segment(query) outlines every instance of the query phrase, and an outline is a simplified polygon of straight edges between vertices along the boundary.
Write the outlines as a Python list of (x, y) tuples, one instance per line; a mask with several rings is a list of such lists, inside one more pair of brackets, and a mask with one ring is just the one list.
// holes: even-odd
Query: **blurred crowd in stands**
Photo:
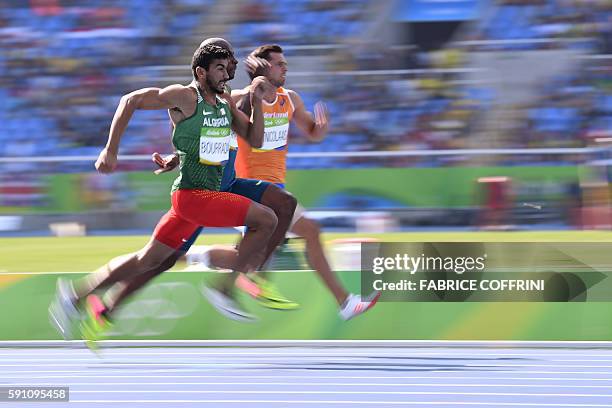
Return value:
[[(298, 89), (310, 110), (317, 100), (326, 100), (331, 113), (332, 129), (328, 138), (320, 144), (309, 144), (294, 131), (290, 152), (318, 152), (479, 148), (481, 143), (470, 139), (496, 101), (494, 91), (484, 83), (465, 80), (465, 70), (472, 51), (518, 51), (567, 48), (578, 49), (590, 55), (612, 52), (612, 3), (608, 1), (540, 0), (508, 0), (492, 2), (482, 9), (482, 19), (462, 28), (458, 44), (433, 52), (422, 52), (414, 47), (397, 48), (368, 42), (363, 36), (371, 27), (374, 0), (246, 0), (221, 35), (231, 40), (237, 49), (273, 42), (285, 47), (311, 45), (340, 45), (324, 53), (326, 71), (313, 78), (320, 86)], [(206, 11), (218, 5), (217, 0), (0, 0), (0, 156), (68, 156), (97, 155), (105, 141), (112, 116), (121, 95), (139, 87), (167, 84), (158, 67), (168, 65), (188, 65), (191, 52), (200, 35), (202, 25), (212, 20)], [(611, 59), (585, 59), (573, 73), (551, 78), (536, 91), (541, 96), (530, 105), (515, 106), (518, 124), (503, 138), (503, 147), (578, 147), (590, 145), (591, 138), (609, 134), (612, 124), (612, 95), (610, 79)], [(124, 138), (121, 154), (148, 154), (154, 151), (169, 152), (170, 124), (164, 112), (144, 111), (136, 113)], [(430, 165), (446, 165), (454, 160), (322, 158), (292, 158), (289, 163), (291, 168)]]

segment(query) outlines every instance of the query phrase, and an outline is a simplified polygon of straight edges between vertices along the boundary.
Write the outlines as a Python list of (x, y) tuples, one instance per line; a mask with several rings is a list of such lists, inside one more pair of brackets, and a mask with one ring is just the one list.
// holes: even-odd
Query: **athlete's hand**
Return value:
[(156, 175), (164, 173), (170, 171), (174, 170), (179, 164), (180, 160), (178, 155), (174, 154), (163, 157), (157, 152), (152, 154), (152, 161), (160, 167), (160, 168), (154, 171)]
[(320, 128), (327, 128), (329, 124), (329, 112), (327, 106), (322, 102), (320, 101), (314, 104), (314, 115), (315, 125)]
[(243, 61), (247, 71), (253, 77), (257, 76), (264, 75), (268, 72), (267, 71), (271, 66), (269, 62), (263, 58), (255, 57), (254, 55), (250, 55)]
[(250, 92), (251, 102), (261, 102), (263, 99), (265, 94), (274, 92), (275, 88), (273, 84), (264, 76), (255, 77), (251, 83)]
[(98, 172), (103, 174), (112, 173), (116, 169), (117, 161), (117, 152), (113, 152), (109, 150), (106, 146), (101, 152), (98, 157), (95, 163), (95, 167)]
[(329, 125), (329, 112), (325, 104), (319, 101), (314, 106), (314, 125), (311, 129), (309, 135), (309, 139), (314, 142), (318, 142), (322, 141), (325, 137), (327, 133)]

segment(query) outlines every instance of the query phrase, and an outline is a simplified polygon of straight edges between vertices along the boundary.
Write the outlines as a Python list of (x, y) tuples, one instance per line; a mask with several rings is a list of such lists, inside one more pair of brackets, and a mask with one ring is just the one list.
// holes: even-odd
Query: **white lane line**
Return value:
[[(218, 379), (234, 379), (238, 378), (255, 379), (318, 379), (322, 380), (337, 379), (345, 380), (354, 379), (370, 379), (383, 380), (408, 379), (413, 380), (417, 379), (426, 380), (473, 380), (502, 381), (506, 380), (513, 381), (523, 381), (527, 380), (532, 381), (595, 381), (612, 382), (612, 378), (586, 378), (564, 377), (489, 377), (480, 376), (468, 377), (462, 376), (456, 377), (422, 376), (349, 376), (345, 375), (333, 376), (320, 376), (306, 375), (302, 376), (301, 375), (258, 375), (250, 376), (234, 375), (230, 376), (226, 375), (166, 375), (162, 376), (154, 375), (139, 375), (135, 378), (165, 379), (174, 378), (197, 379), (213, 378)], [(63, 378), (134, 378), (136, 375), (94, 375), (40, 376), (3, 377), (3, 379), (12, 378), (21, 378), (40, 379)], [(141, 382), (136, 384), (146, 384)]]
[[(353, 401), (341, 400), (337, 401), (331, 400), (77, 400), (71, 399), (70, 403), (98, 403), (102, 404), (121, 403), (145, 403), (149, 404), (158, 403), (158, 404), (201, 403), (221, 404), (225, 403), (252, 404), (258, 403), (265, 404), (318, 404), (323, 405), (336, 404), (382, 405), (443, 405), (454, 406), (458, 405), (473, 406), (492, 406), (491, 402), (439, 401)], [(544, 407), (611, 407), (612, 405), (608, 404), (539, 403), (521, 403), (513, 402), (507, 403), (499, 402), (495, 402), (494, 406), (519, 406)]]
[[(334, 391), (312, 390), (251, 390), (253, 391), (231, 389), (233, 390), (112, 390), (111, 393), (136, 394), (169, 393), (192, 394), (216, 394), (221, 393), (244, 394), (275, 394), (306, 395), (317, 395), (321, 394), (330, 395), (358, 394), (363, 395), (431, 395), (439, 396), (441, 395), (452, 396), (495, 396), (532, 397), (569, 397), (586, 398), (611, 397), (612, 394), (587, 394), (565, 393), (516, 393), (506, 392), (502, 393), (494, 392), (453, 392), (432, 390), (431, 392), (423, 391)], [(100, 393), (102, 391), (96, 390), (70, 390), (70, 394)]]
[[(483, 357), (487, 358), (510, 357), (572, 357), (581, 358), (610, 357), (611, 359), (602, 361), (612, 361), (612, 355), (600, 353), (592, 354), (576, 354), (571, 351), (563, 353), (485, 353), (478, 351), (467, 353), (465, 351), (429, 352), (408, 351), (400, 350), (396, 352), (388, 352), (380, 353), (375, 351), (367, 352), (342, 351), (334, 350), (315, 352), (303, 352), (298, 350), (291, 352), (273, 352), (265, 350), (250, 352), (243, 352), (236, 350), (228, 349), (221, 351), (176, 351), (162, 352), (142, 350), (143, 351), (101, 348), (102, 355), (126, 357), (153, 356), (240, 356), (253, 356), (257, 357), (278, 356), (291, 356), (322, 357), (340, 355), (344, 356), (383, 357), (411, 357), (420, 356), (431, 357), (439, 356), (457, 358), (474, 358)], [(27, 356), (31, 356), (37, 352), (50, 357), (68, 357), (78, 354), (92, 354), (87, 350), (80, 348), (78, 349), (15, 349), (9, 352), (0, 352), (0, 356), (16, 356), (21, 353)]]
[[(159, 362), (145, 363), (133, 362), (101, 361), (91, 360), (89, 363), (87, 369), (98, 368), (108, 368), (109, 366), (130, 367), (152, 367), (163, 366), (178, 367), (176, 366), (187, 367), (252, 366), (252, 367), (273, 366), (283, 363), (294, 366), (298, 365), (311, 366), (317, 363), (316, 361), (312, 362), (299, 361), (295, 362), (285, 359), (279, 361), (269, 362), (252, 362), (237, 360), (233, 362), (216, 362), (212, 363), (198, 362)], [(523, 363), (512, 364), (496, 362), (470, 363), (466, 363), (440, 362), (428, 364), (409, 362), (403, 365), (407, 368), (420, 368), (418, 367), (456, 368), (475, 370), (485, 368), (490, 369), (503, 368), (575, 368), (592, 368), (607, 369), (612, 368), (612, 365), (535, 364), (521, 364)], [(81, 367), (87, 364), (82, 363), (54, 363), (52, 364), (27, 364), (28, 367), (48, 367), (51, 365), (55, 367)], [(349, 361), (354, 362), (354, 359), (334, 360), (323, 361), (327, 363), (332, 363), (336, 362), (346, 369), (353, 368), (360, 368), (359, 364), (364, 362), (358, 362), (353, 365), (347, 364), (342, 364), (342, 361)], [(382, 362), (368, 362), (367, 367), (371, 369), (375, 367), (389, 368), (389, 365)], [(23, 367), (25, 364), (0, 364), (0, 367)], [(400, 366), (397, 362), (395, 366)]]
[[(258, 355), (251, 356), (231, 354), (222, 355), (222, 354), (207, 356), (235, 360), (240, 357), (239, 361), (264, 360), (269, 360), (273, 359), (286, 361), (298, 359), (331, 359), (339, 361), (353, 361), (375, 359), (397, 359), (423, 360), (427, 361), (432, 360), (429, 358), (420, 358), (416, 356), (405, 356), (391, 355), (385, 356), (370, 354), (372, 355), (348, 355), (342, 354), (342, 356), (331, 355), (305, 355), (301, 354), (289, 355), (272, 355), (264, 356)], [(101, 361), (100, 357), (78, 358), (72, 358), (59, 356), (48, 358), (14, 358), (2, 359), (3, 362), (78, 362)], [(553, 363), (564, 362), (579, 362), (583, 363), (596, 362), (612, 362), (612, 359), (586, 359), (582, 358), (572, 359), (559, 359), (543, 360), (535, 358), (517, 360), (540, 360), (540, 362), (549, 362)], [(510, 362), (506, 359), (488, 358), (480, 358), (472, 356), (466, 356), (465, 359), (476, 363), (481, 361), (486, 362), (497, 362), (495, 361)], [(101, 354), (102, 361), (109, 362), (113, 360), (122, 359), (127, 357), (136, 358), (140, 356), (136, 355), (105, 355)], [(449, 356), (446, 358), (436, 358), (435, 361), (440, 362), (448, 361), (453, 362), (459, 359), (464, 359), (454, 356)], [(189, 355), (185, 355), (176, 360), (187, 359), (194, 361)], [(162, 361), (173, 361), (170, 359), (159, 359)]]
[[(537, 349), (546, 348), (574, 349), (578, 346), (585, 347), (589, 349), (612, 347), (612, 341), (556, 341), (534, 340), (299, 340), (289, 339), (279, 340), (260, 339), (256, 340), (106, 340), (100, 341), (101, 346), (110, 344), (124, 347), (228, 347), (226, 346), (251, 348), (268, 347), (316, 347), (339, 348), (356, 346), (370, 348), (379, 348), (390, 347), (407, 348), (418, 347), (422, 349), (451, 348), (485, 348), (499, 350), (507, 349), (512, 350), (519, 348)], [(23, 346), (35, 346), (41, 344), (48, 346), (68, 346), (76, 344), (82, 345), (82, 341), (78, 340), (67, 341), (63, 340), (27, 340), (0, 340), (0, 347), (9, 347), (14, 348), (16, 344)]]
[(434, 358), (410, 356), (382, 356), (374, 355), (352, 356), (348, 355), (310, 356), (297, 355), (277, 356), (239, 356), (235, 355), (187, 356), (121, 356), (102, 352), (96, 356), (82, 355), (70, 357), (59, 356), (50, 358), (46, 357), (36, 358), (30, 354), (27, 358), (4, 357), (0, 356), (0, 367), (10, 364), (17, 364), (37, 366), (54, 365), (87, 364), (93, 362), (105, 364), (170, 364), (187, 365), (210, 364), (214, 362), (229, 364), (243, 363), (248, 364), (260, 364), (285, 362), (294, 364), (299, 362), (305, 364), (321, 362), (336, 362), (345, 364), (349, 362), (376, 364), (411, 364), (420, 365), (427, 364), (436, 365), (497, 366), (570, 367), (589, 367), (612, 368), (612, 359), (581, 358), (573, 359), (562, 358), (558, 359), (550, 358), (504, 358), (444, 357)]
[[(73, 383), (65, 384), (70, 387), (77, 386), (95, 386), (101, 388), (108, 386), (169, 386), (191, 386), (195, 385), (202, 386), (221, 385), (226, 386), (230, 385), (251, 386), (315, 386), (319, 387), (323, 386), (362, 387), (410, 387), (414, 386), (443, 388), (448, 387), (504, 387), (537, 388), (598, 388), (611, 389), (611, 385), (572, 385), (550, 384), (492, 384), (488, 383), (484, 384), (466, 383), (392, 383), (353, 383), (321, 382), (256, 382), (243, 381), (239, 382), (95, 382)], [(224, 392), (234, 392), (225, 390)]]
[[(559, 361), (604, 361), (608, 362), (612, 361), (612, 354), (604, 355), (585, 355), (563, 354), (550, 355), (542, 354), (456, 354), (449, 353), (431, 354), (382, 354), (370, 352), (371, 353), (332, 353), (324, 354), (290, 353), (286, 354), (276, 353), (255, 353), (251, 354), (243, 353), (212, 353), (208, 354), (202, 353), (168, 354), (141, 354), (137, 353), (131, 354), (114, 353), (108, 350), (102, 350), (101, 353), (103, 357), (107, 355), (110, 357), (159, 357), (180, 358), (181, 356), (190, 357), (225, 357), (229, 356), (270, 358), (271, 357), (287, 357), (291, 358), (302, 357), (331, 357), (335, 356), (346, 357), (361, 357), (366, 358), (370, 357), (393, 358), (437, 359), (470, 359), (474, 360), (489, 359), (530, 359), (534, 360), (543, 359), (549, 359)], [(57, 358), (66, 358), (75, 354), (68, 354), (66, 355), (58, 355)], [(56, 358), (57, 357), (48, 353), (44, 356)], [(15, 356), (15, 354), (6, 354), (7, 357)], [(0, 353), (0, 357), (5, 355)]]
[[(590, 371), (528, 371), (504, 370), (484, 371), (483, 369), (481, 377), (442, 377), (445, 378), (475, 378), (496, 379), (502, 377), (491, 377), (492, 375), (501, 373), (520, 374), (524, 376), (517, 379), (533, 379), (533, 377), (524, 377), (526, 375), (539, 374), (604, 375), (608, 376), (602, 379), (592, 378), (572, 378), (567, 380), (598, 381), (612, 381), (612, 372)], [(176, 373), (219, 372), (219, 369), (212, 368), (202, 369), (130, 369), (130, 375), (122, 375), (126, 370), (117, 371), (115, 375), (110, 375), (105, 377), (112, 378), (133, 378), (136, 374), (138, 378), (162, 378), (173, 377), (169, 374)], [(11, 372), (3, 371), (0, 375), (0, 379), (5, 378), (36, 378), (29, 375), (25, 376), (6, 375), (7, 373), (22, 374), (51, 373), (49, 374), (81, 373), (75, 377), (87, 377), (106, 378), (97, 371), (91, 371), (91, 369), (83, 370), (16, 370)], [(452, 370), (444, 369), (428, 369), (427, 372), (432, 373), (436, 373), (437, 377), (387, 376), (346, 376), (342, 377), (331, 374), (328, 376), (322, 376), (310, 375), (305, 378), (439, 378), (439, 376), (463, 371), (473, 373), (479, 370), (468, 370), (456, 369)], [(273, 378), (288, 378), (285, 372), (296, 372), (305, 371), (312, 372), (312, 369), (298, 368), (267, 368), (270, 370), (278, 370), (283, 372)], [(241, 373), (256, 373), (260, 371), (260, 368), (252, 368), (250, 369), (226, 369), (222, 372)], [(148, 373), (170, 373), (160, 376), (154, 376), (138, 375), (139, 372)], [(37, 378), (71, 378), (72, 376), (42, 376)], [(207, 377), (202, 375), (196, 375), (191, 377), (200, 378)], [(186, 375), (177, 375), (176, 378), (190, 377)], [(347, 370), (335, 369), (334, 372), (344, 372)], [(209, 376), (215, 378), (221, 378), (221, 375)], [(112, 369), (108, 369), (101, 372), (112, 372)], [(229, 378), (235, 378), (237, 375), (234, 375)]]
[(323, 361), (327, 362), (334, 361), (345, 363), (352, 361), (360, 363), (366, 362), (371, 363), (378, 362), (382, 364), (394, 363), (417, 364), (447, 364), (494, 365), (520, 365), (535, 364), (543, 366), (568, 366), (572, 367), (579, 363), (583, 365), (595, 365), (599, 367), (612, 367), (612, 359), (595, 359), (582, 358), (572, 359), (562, 358), (558, 359), (550, 358), (486, 358), (464, 357), (440, 357), (436, 358), (409, 356), (381, 356), (375, 355), (351, 356), (347, 355), (311, 356), (296, 355), (280, 356), (242, 356), (230, 355), (224, 356), (220, 355), (202, 356), (120, 356), (101, 352), (99, 356), (94, 357), (85, 355), (70, 357), (64, 357), (60, 356), (52, 358), (45, 357), (35, 358), (31, 355), (26, 358), (4, 357), (0, 356), (1, 364), (16, 363), (22, 363), (28, 365), (37, 363), (50, 365), (55, 364), (86, 363), (94, 361), (105, 363), (164, 363), (195, 364), (213, 362), (235, 363), (240, 362), (258, 364), (269, 362), (277, 363), (281, 361), (311, 363)]

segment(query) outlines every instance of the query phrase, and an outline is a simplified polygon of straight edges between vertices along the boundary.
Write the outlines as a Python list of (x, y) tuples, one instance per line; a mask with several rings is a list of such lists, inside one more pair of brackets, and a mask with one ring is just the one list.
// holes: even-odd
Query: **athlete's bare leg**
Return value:
[[(248, 228), (247, 232), (241, 242), (240, 249), (229, 248), (216, 254), (211, 252), (211, 260), (214, 265), (236, 271), (225, 278), (221, 287), (223, 291), (230, 292), (237, 276), (236, 272), (247, 272), (256, 268), (258, 262), (249, 259), (259, 259), (257, 252), (263, 252), (263, 248), (277, 225), (277, 218), (271, 210), (264, 206), (253, 202), (249, 208), (245, 221)], [(115, 284), (104, 297), (105, 305), (109, 312), (115, 309), (128, 297), (158, 275), (172, 267), (185, 252), (174, 250), (159, 266), (150, 269), (141, 274), (133, 276)], [(94, 287), (90, 292), (96, 289), (101, 287)]]
[[(261, 255), (255, 256), (249, 269), (257, 268), (265, 264), (278, 245), (283, 241), (292, 219), (297, 203), (295, 197), (286, 191), (274, 185), (269, 185), (261, 197), (261, 205), (270, 208), (277, 217), (278, 222), (265, 250), (261, 252)], [(120, 305), (124, 299), (163, 271), (159, 268), (136, 278), (131, 282), (123, 282), (106, 297), (108, 309), (113, 309)], [(210, 264), (220, 268), (233, 270), (237, 269), (238, 251), (231, 247), (217, 246), (209, 250)], [(170, 269), (183, 254), (182, 252), (175, 252), (167, 261)], [(222, 286), (226, 288), (231, 285), (234, 277), (229, 275), (226, 283)]]
[(103, 300), (109, 314), (111, 313), (132, 294), (144, 286), (150, 281), (165, 271), (171, 269), (183, 253), (179, 251), (175, 251), (172, 255), (165, 260), (159, 267), (146, 272), (130, 279), (123, 280), (114, 284), (104, 295)]
[[(109, 289), (104, 296), (104, 303), (109, 313), (111, 313), (118, 307), (133, 293), (145, 285), (163, 272), (172, 268), (179, 259), (186, 253), (182, 251), (175, 251), (159, 268), (149, 271), (131, 279), (118, 282)], [(209, 253), (210, 259), (210, 264), (223, 269), (234, 269), (237, 261), (238, 252), (233, 246), (224, 246), (221, 245), (213, 247)]]
[[(260, 257), (256, 259), (256, 265), (258, 270), (265, 265), (278, 246), (284, 239), (292, 220), (297, 203), (295, 197), (285, 190), (275, 185), (270, 185), (265, 191), (261, 198), (261, 204), (273, 210), (278, 219), (278, 224), (268, 243), (266, 251), (262, 253)], [(210, 250), (209, 253), (211, 265), (224, 268), (233, 260), (234, 253), (232, 248), (224, 247), (218, 247)], [(235, 279), (233, 276), (229, 276), (223, 280), (222, 287), (225, 293), (229, 293)]]
[[(270, 208), (274, 213), (278, 221), (265, 250), (259, 255), (254, 256), (248, 269), (253, 269), (259, 267), (266, 262), (279, 244), (283, 241), (292, 219), (297, 202), (293, 195), (274, 185), (270, 185), (263, 194), (261, 200), (261, 205)], [(128, 297), (164, 271), (170, 269), (185, 252), (179, 251), (174, 251), (160, 266), (132, 278), (116, 283), (104, 296), (104, 302), (110, 312), (118, 307)], [(238, 251), (231, 247), (217, 246), (209, 250), (210, 264), (220, 268), (234, 270), (238, 270)], [(224, 290), (228, 292), (236, 276), (229, 275), (223, 285)], [(245, 244), (243, 239), (241, 246)]]
[[(271, 237), (258, 267), (265, 265), (278, 246), (282, 243), (290, 226), (297, 203), (297, 201), (294, 196), (285, 190), (275, 185), (270, 185), (265, 191), (261, 199), (261, 204), (268, 207), (274, 211), (278, 219), (277, 227)], [(218, 266), (218, 264), (212, 264)]]
[[(312, 269), (316, 271), (337, 301), (338, 305), (342, 305), (348, 297), (348, 293), (338, 279), (336, 274), (332, 270), (326, 258), (322, 244), (320, 240), (320, 226), (314, 221), (305, 217), (300, 217), (291, 229), (292, 232), (304, 238), (306, 246), (306, 252), (307, 260)], [(231, 264), (234, 260), (236, 256), (236, 250), (229, 246), (219, 246), (209, 251), (210, 260), (210, 264), (216, 267), (231, 269)]]
[[(115, 258), (98, 270), (79, 281), (74, 285), (65, 284), (59, 279), (56, 298), (49, 309), (50, 317), (64, 338), (71, 338), (74, 326), (78, 319), (78, 303), (95, 290), (102, 289), (123, 280), (125, 287), (119, 286), (115, 289), (121, 291), (126, 289), (131, 279), (139, 277), (143, 280), (134, 281), (139, 288), (155, 276), (171, 267), (175, 261), (171, 257), (177, 250), (152, 237), (148, 244), (141, 250), (135, 253)], [(277, 219), (273, 212), (268, 208), (254, 202), (250, 202), (244, 221), (248, 228), (234, 262), (236, 269), (230, 274), (233, 278), (228, 286), (221, 289), (229, 292), (234, 287), (234, 282), (241, 272), (245, 273), (256, 268), (248, 262), (258, 253), (264, 250), (271, 235), (276, 227)], [(80, 325), (81, 335), (93, 347), (100, 333), (107, 329), (106, 325), (109, 309), (96, 297), (88, 298), (87, 309), (91, 317)], [(112, 291), (110, 297), (114, 296)]]
[(246, 232), (240, 243), (235, 266), (234, 271), (231, 275), (233, 279), (228, 281), (228, 285), (224, 285), (224, 289), (229, 292), (232, 288), (238, 272), (248, 272), (254, 269), (254, 265), (250, 265), (249, 262), (256, 258), (258, 253), (261, 253), (267, 245), (269, 240), (277, 225), (277, 217), (271, 209), (258, 203), (252, 202), (247, 213), (245, 220), (245, 224), (247, 228)]
[(134, 253), (117, 257), (113, 259), (103, 266), (91, 274), (75, 282), (74, 287), (77, 302), (83, 299), (96, 290), (105, 288), (118, 282), (123, 280), (128, 279), (158, 268), (175, 252), (175, 249), (168, 246), (153, 238), (151, 238), (147, 245), (139, 251)]
[(304, 238), (306, 246), (306, 256), (309, 264), (318, 274), (332, 293), (339, 305), (342, 305), (348, 295), (346, 291), (338, 280), (336, 274), (332, 271), (325, 255), (323, 247), (320, 240), (320, 226), (314, 221), (305, 217), (301, 217), (291, 228), (292, 232)]

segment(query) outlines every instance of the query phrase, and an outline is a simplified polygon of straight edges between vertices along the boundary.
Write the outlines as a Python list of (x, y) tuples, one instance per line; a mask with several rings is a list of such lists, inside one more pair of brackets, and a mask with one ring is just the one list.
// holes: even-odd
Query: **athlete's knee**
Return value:
[(139, 272), (142, 273), (147, 272), (160, 267), (163, 263), (163, 259), (159, 259), (150, 255), (151, 254), (145, 251), (141, 251), (137, 253), (137, 259)]
[(273, 210), (265, 206), (255, 203), (254, 202), (249, 210), (249, 213), (247, 219), (247, 227), (252, 228), (256, 230), (263, 230), (271, 232), (275, 229), (278, 222), (278, 219)]
[(285, 212), (284, 214), (290, 216), (288, 217), (292, 217), (294, 213), (297, 206), (297, 200), (291, 193), (284, 191), (283, 194), (282, 199), (282, 203), (283, 203), (282, 207)]
[(170, 269), (174, 266), (181, 255), (178, 252), (168, 257), (161, 263), (156, 271), (156, 275), (157, 274), (163, 273), (162, 272)]
[(285, 218), (291, 218), (297, 206), (297, 199), (290, 193), (276, 186), (271, 185), (263, 196), (262, 199), (261, 204), (270, 208), (275, 212), (279, 220)]
[(158, 252), (151, 247), (147, 246), (136, 253), (137, 260), (139, 269), (141, 273), (148, 272), (155, 270), (156, 274), (158, 274), (172, 267), (176, 261), (175, 256), (168, 257), (167, 254), (163, 254)]
[(273, 209), (279, 220), (283, 219), (290, 221), (293, 216), (295, 210), (297, 206), (297, 199), (291, 194), (287, 192), (282, 191), (279, 195), (274, 207), (270, 207)]
[(300, 231), (302, 236), (307, 240), (318, 240), (321, 232), (320, 225), (316, 221), (303, 217), (297, 222), (300, 223)]
[(260, 228), (268, 230), (271, 233), (276, 227), (278, 222), (278, 218), (272, 209), (262, 206), (262, 218), (260, 222)]

